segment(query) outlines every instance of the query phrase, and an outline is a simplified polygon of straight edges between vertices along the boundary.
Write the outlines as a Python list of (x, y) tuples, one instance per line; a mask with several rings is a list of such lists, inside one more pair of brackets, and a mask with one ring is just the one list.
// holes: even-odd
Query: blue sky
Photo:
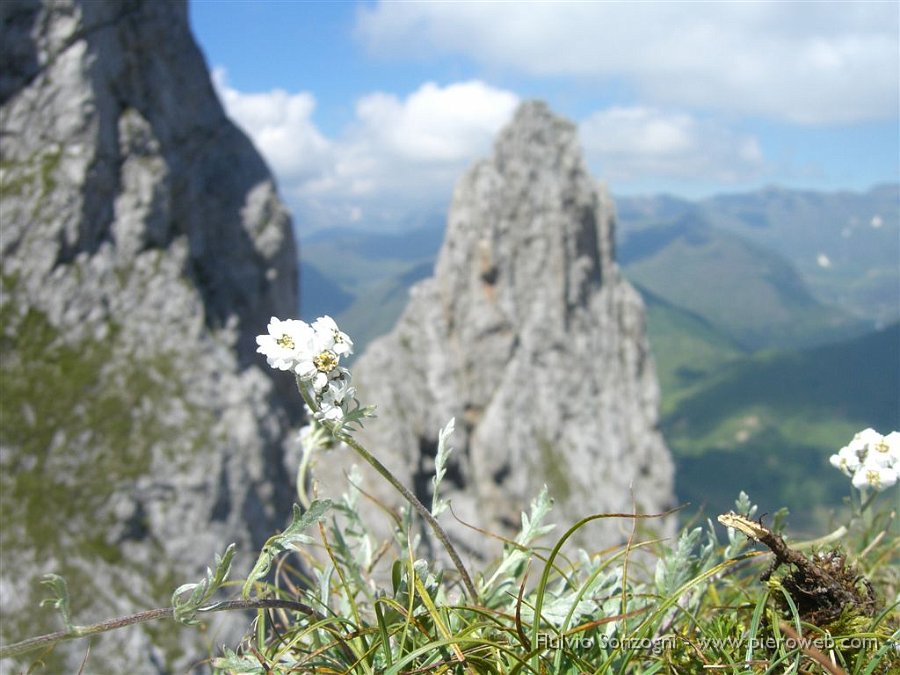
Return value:
[(489, 152), (492, 140), (522, 99), (539, 98), (578, 124), (588, 164), (616, 195), (666, 193), (689, 198), (755, 189), (767, 185), (825, 190), (865, 190), (876, 183), (900, 181), (900, 19), (897, 2), (599, 2), (595, 3), (405, 2), (314, 2), (259, 0), (191, 0), (191, 23), (227, 110), (266, 157), (303, 234), (331, 226), (395, 228), (447, 206), (456, 180), (466, 167)]

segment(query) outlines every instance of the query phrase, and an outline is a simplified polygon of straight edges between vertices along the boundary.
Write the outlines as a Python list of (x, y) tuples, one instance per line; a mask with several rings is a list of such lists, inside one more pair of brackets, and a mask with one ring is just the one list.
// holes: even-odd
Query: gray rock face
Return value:
[[(2, 266), (3, 428), (0, 437), (0, 502), (3, 508), (1, 587), (4, 643), (59, 626), (48, 610), (37, 610), (37, 575), (53, 571), (69, 577), (76, 623), (84, 623), (167, 603), (176, 585), (196, 579), (229, 542), (236, 541), (246, 561), (291, 510), (290, 479), (284, 463), (287, 431), (299, 415), (285, 378), (276, 386), (255, 350), (254, 336), (263, 331), (270, 316), (293, 316), (297, 306), (297, 256), (289, 219), (266, 167), (248, 140), (226, 117), (213, 91), (205, 63), (189, 31), (186, 3), (144, 1), (6, 0), (0, 4), (2, 63), (0, 70), (0, 184), (2, 188)], [(131, 629), (94, 642), (87, 672), (168, 672), (209, 654), (209, 644), (195, 630), (153, 626)], [(49, 672), (77, 672), (86, 644), (70, 643), (49, 657)], [(213, 645), (235, 635), (214, 635)]]
[[(452, 416), (457, 419), (454, 460), (443, 485), (457, 515), (472, 524), (507, 534), (519, 527), (519, 514), (545, 483), (556, 501), (553, 522), (571, 524), (586, 515), (602, 512), (632, 512), (632, 495), (641, 512), (658, 512), (673, 504), (673, 464), (657, 428), (658, 387), (644, 329), (644, 309), (639, 295), (621, 276), (613, 255), (614, 212), (611, 200), (587, 173), (573, 124), (554, 116), (542, 102), (523, 103), (511, 124), (498, 137), (493, 156), (472, 168), (458, 184), (449, 214), (446, 237), (432, 278), (413, 287), (407, 308), (392, 333), (373, 343), (353, 369), (362, 402), (377, 404), (379, 417), (367, 424), (366, 443), (428, 504), (437, 432)], [(632, 522), (620, 520), (589, 527), (584, 533), (592, 548), (624, 538)], [(463, 545), (478, 554), (497, 555), (500, 546), (446, 518), (446, 525)], [(367, 478), (366, 488), (392, 500), (378, 476)], [(325, 486), (333, 466), (353, 461), (348, 457), (318, 468)]]

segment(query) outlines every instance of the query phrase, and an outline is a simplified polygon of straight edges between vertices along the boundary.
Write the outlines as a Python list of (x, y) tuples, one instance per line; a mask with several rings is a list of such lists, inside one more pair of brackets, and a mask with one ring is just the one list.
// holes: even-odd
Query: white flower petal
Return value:
[(884, 441), (889, 447), (889, 452), (895, 463), (900, 463), (900, 432), (894, 431), (884, 437)]
[(846, 456), (839, 454), (834, 454), (829, 457), (830, 464), (849, 477), (853, 475), (856, 466), (853, 469), (849, 468)]
[(328, 377), (327, 373), (316, 371), (313, 380), (313, 384), (314, 388), (317, 392), (321, 392), (327, 385), (328, 381)]
[(313, 328), (316, 332), (319, 349), (332, 351), (339, 356), (352, 353), (352, 342), (348, 336), (339, 330), (336, 323), (331, 317), (326, 315), (317, 319), (313, 324)]
[(311, 330), (307, 323), (297, 320), (289, 320), (283, 321), (273, 316), (268, 325), (268, 334), (257, 336), (256, 340), (258, 347), (257, 351), (266, 356), (268, 364), (275, 369), (288, 370), (293, 369), (300, 358), (310, 338)]
[(857, 489), (861, 489), (871, 487), (878, 491), (880, 491), (892, 486), (897, 482), (897, 474), (892, 468), (880, 467), (875, 467), (864, 465), (854, 475), (852, 479), (852, 483)]

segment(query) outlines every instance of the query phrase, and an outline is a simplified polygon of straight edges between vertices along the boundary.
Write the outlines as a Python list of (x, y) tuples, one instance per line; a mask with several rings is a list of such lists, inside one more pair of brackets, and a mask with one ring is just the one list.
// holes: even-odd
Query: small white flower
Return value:
[(861, 467), (853, 476), (852, 481), (853, 486), (860, 490), (864, 488), (871, 487), (878, 491), (883, 490), (894, 485), (898, 479), (896, 471), (892, 468), (875, 466), (866, 464)]
[(334, 421), (343, 419), (355, 397), (355, 389), (351, 384), (348, 371), (341, 369), (343, 372), (340, 377), (330, 381), (326, 389), (321, 393), (320, 407), (319, 419)]
[(831, 456), (829, 460), (832, 465), (840, 470), (850, 478), (862, 464), (857, 451), (852, 449), (848, 446), (844, 446), (837, 454)]
[(852, 478), (852, 484), (858, 489), (873, 488), (880, 491), (900, 482), (900, 433), (896, 432), (883, 436), (870, 427), (856, 434), (849, 444), (829, 458), (830, 463)]
[(872, 428), (868, 428), (854, 435), (854, 437), (849, 446), (857, 449), (862, 452), (867, 450), (872, 446), (882, 441), (884, 437)]
[(258, 352), (265, 355), (269, 366), (281, 370), (290, 370), (294, 368), (302, 356), (303, 351), (307, 346), (312, 335), (312, 331), (309, 325), (302, 321), (296, 320), (282, 321), (273, 316), (268, 325), (268, 334), (257, 336)]
[(890, 447), (883, 439), (880, 443), (871, 445), (867, 451), (865, 458), (865, 465), (881, 467), (891, 467), (896, 463), (890, 451)]
[(894, 464), (900, 462), (900, 432), (894, 431), (889, 434), (881, 438), (880, 442), (870, 445), (869, 450), (871, 454), (884, 459), (881, 461), (886, 464)]
[(333, 352), (339, 356), (352, 354), (353, 343), (347, 335), (339, 330), (335, 322), (331, 317), (326, 315), (317, 319), (312, 326), (318, 337), (322, 341), (321, 346), (323, 350), (328, 350)]
[(258, 351), (266, 355), (270, 366), (283, 370), (293, 370), (304, 384), (311, 387), (317, 411), (314, 416), (318, 420), (341, 421), (351, 410), (351, 405), (356, 404), (355, 390), (351, 385), (350, 372), (339, 365), (341, 356), (352, 353), (353, 343), (346, 334), (340, 331), (331, 316), (322, 316), (311, 325), (299, 320), (282, 321), (273, 317), (268, 325), (269, 334), (257, 337)]
[(343, 419), (344, 415), (344, 411), (342, 407), (323, 403), (320, 411), (317, 415), (317, 418), (322, 421), (339, 421)]
[[(315, 392), (322, 392), (332, 377), (336, 377), (341, 370), (338, 366), (340, 356), (328, 349), (319, 349), (315, 348), (304, 353), (295, 368), (295, 372), (303, 379), (312, 381)], [(319, 342), (313, 339), (313, 343)]]
[(322, 392), (330, 380), (340, 375), (339, 363), (341, 355), (352, 353), (352, 341), (343, 333), (339, 331), (334, 321), (327, 315), (316, 320), (310, 328), (310, 336), (300, 354), (293, 369), (302, 380), (311, 381), (316, 392)]

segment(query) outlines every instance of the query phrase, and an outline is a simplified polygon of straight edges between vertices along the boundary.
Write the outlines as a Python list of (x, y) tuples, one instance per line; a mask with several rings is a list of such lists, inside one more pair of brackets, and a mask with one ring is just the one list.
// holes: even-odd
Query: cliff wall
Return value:
[[(207, 66), (189, 30), (186, 3), (179, 1), (8, 0), (1, 3), (0, 136), (2, 203), (2, 429), (0, 455), (2, 637), (5, 642), (59, 627), (50, 610), (37, 611), (39, 574), (53, 571), (69, 578), (76, 622), (83, 623), (154, 606), (165, 606), (175, 586), (198, 577), (231, 540), (249, 557), (290, 511), (291, 491), (284, 460), (287, 431), (299, 415), (285, 381), (275, 385), (253, 342), (272, 315), (293, 316), (297, 310), (297, 253), (288, 216), (266, 166), (245, 135), (227, 119), (211, 85)], [(87, 672), (170, 672), (206, 655), (210, 647), (196, 631), (149, 625), (95, 640)], [(87, 644), (71, 643), (48, 656), (51, 672), (76, 672)], [(212, 644), (229, 640), (224, 632)]]

